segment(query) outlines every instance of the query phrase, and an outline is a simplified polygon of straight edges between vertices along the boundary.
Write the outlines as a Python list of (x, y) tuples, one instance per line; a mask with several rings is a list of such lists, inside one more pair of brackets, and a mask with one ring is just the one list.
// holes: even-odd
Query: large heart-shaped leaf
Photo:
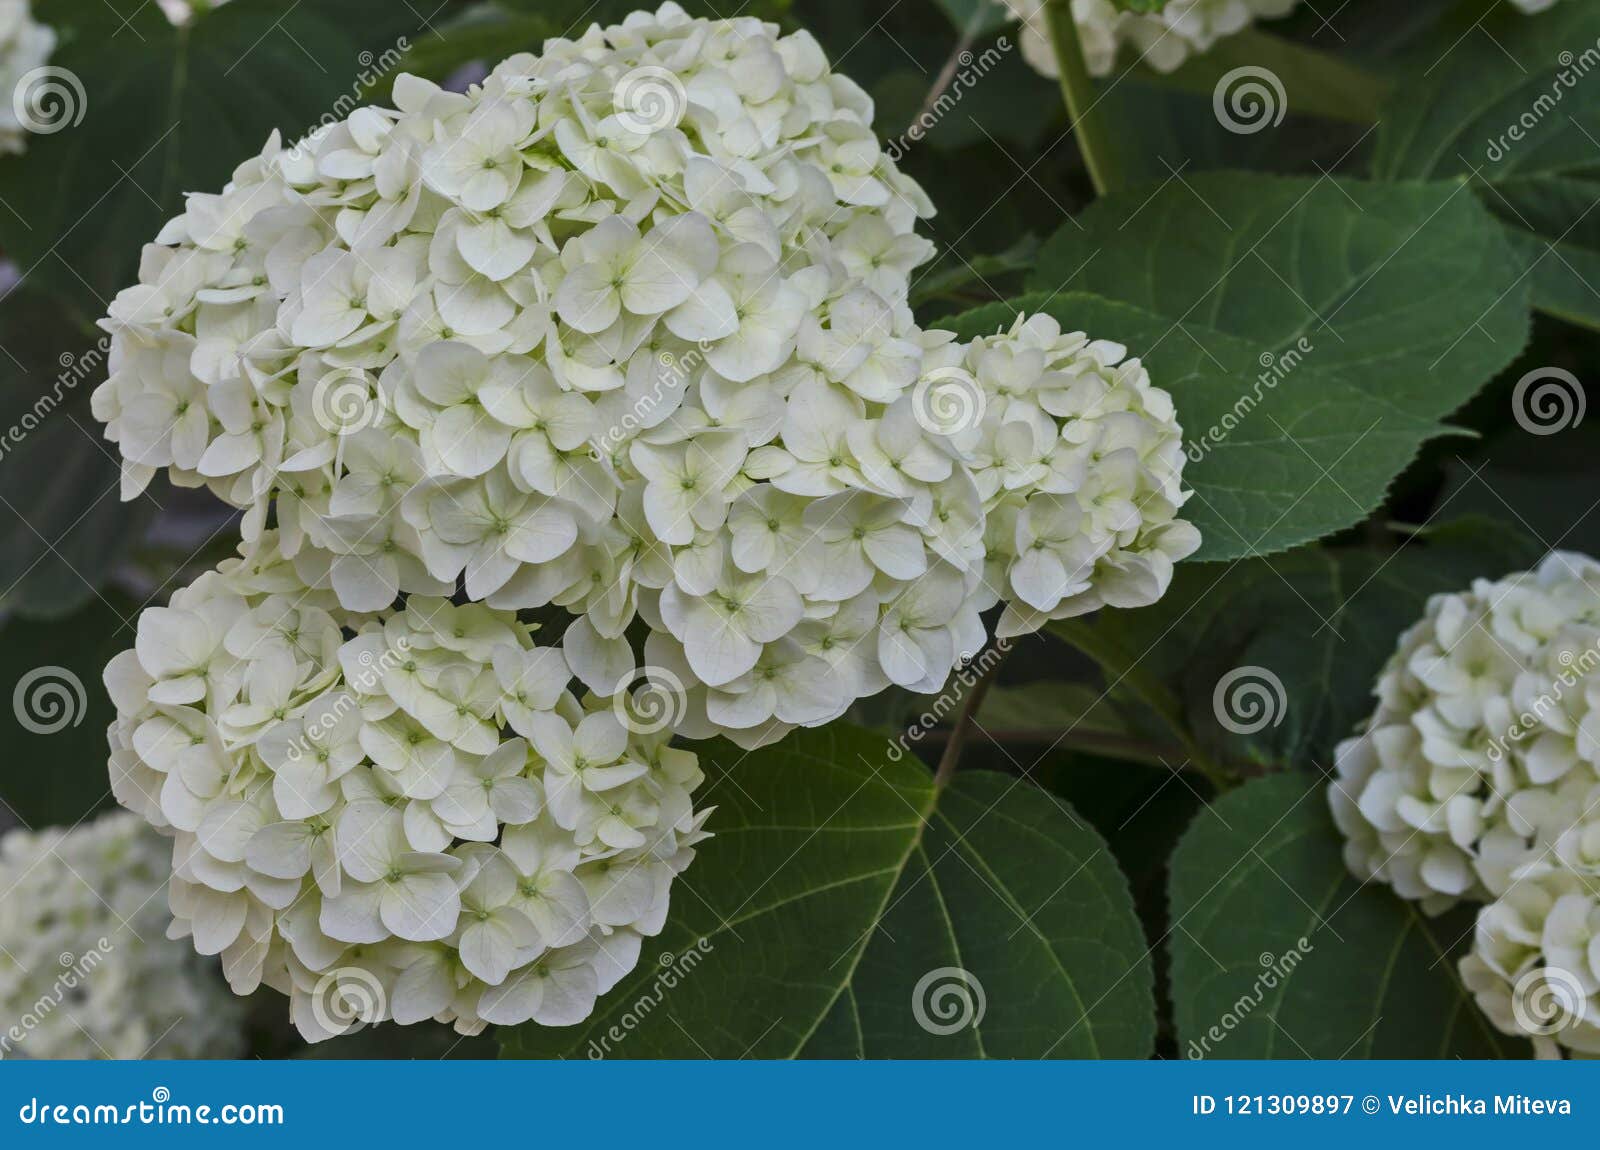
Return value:
[(1469, 179), (1530, 261), (1534, 303), (1540, 309), (1600, 328), (1600, 152), (1600, 90), (1587, 74), (1597, 65), (1596, 45), (1600, 40), (1600, 5), (1568, 2), (1531, 18), (1504, 4), (1468, 23), (1486, 5), (1480, 0), (1455, 23), (1442, 26), (1418, 57), (1421, 62), (1386, 103), (1379, 121), (1373, 167), (1376, 177), (1389, 180)]
[[(1222, 173), (1172, 181), (1103, 199), (1057, 233), (1042, 251), (1031, 285), (1039, 294), (976, 314), (962, 328), (993, 330), (1009, 310), (1046, 310), (1071, 327), (1128, 343), (1175, 398), (1192, 465), (1185, 475), (1198, 494), (1184, 512), (1203, 532), (1201, 559), (1226, 559), (1281, 550), (1361, 521), (1426, 441), (1446, 430), (1441, 421), (1517, 355), (1527, 336), (1528, 316), (1518, 262), (1496, 224), (1461, 186), (1382, 186), (1330, 179), (1304, 180)], [(1078, 291), (1117, 301), (1120, 306), (1072, 295)]]
[(1528, 1046), (1495, 1032), (1460, 982), (1455, 965), (1471, 922), (1470, 910), (1432, 920), (1384, 887), (1360, 885), (1348, 874), (1322, 786), (1291, 775), (1253, 781), (1200, 813), (1174, 853), (1170, 881), (1172, 993), (1179, 1045), (1188, 1058), (1527, 1058)]
[(668, 926), (586, 1022), (568, 1031), (525, 1025), (503, 1035), (507, 1055), (542, 1057), (1147, 1057), (1155, 1039), (1151, 966), (1126, 883), (1103, 840), (1058, 800), (1023, 780), (978, 771), (936, 791), (925, 768), (880, 736), (836, 724), (748, 755), (719, 743), (704, 756), (709, 778), (701, 800), (720, 804), (710, 826), (715, 835), (676, 886)]

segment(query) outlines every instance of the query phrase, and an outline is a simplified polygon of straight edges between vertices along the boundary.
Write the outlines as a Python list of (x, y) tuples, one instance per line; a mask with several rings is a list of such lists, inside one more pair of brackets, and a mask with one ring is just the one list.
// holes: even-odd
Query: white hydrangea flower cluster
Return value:
[(946, 350), (956, 367), (929, 373), (938, 382), (925, 396), (929, 424), (960, 408), (962, 380), (975, 380), (980, 398), (979, 419), (955, 437), (977, 486), (985, 514), (987, 608), (999, 598), (1008, 604), (996, 629), (1001, 638), (1033, 632), (1049, 620), (1081, 615), (1103, 607), (1134, 608), (1156, 603), (1170, 585), (1175, 563), (1199, 549), (1200, 532), (1176, 515), (1190, 496), (1180, 485), (1185, 458), (1173, 401), (1122, 344), (1090, 339), (1082, 332), (1064, 333), (1053, 317), (1020, 315), (1007, 333)]
[(1559, 849), (1563, 836), (1588, 815), (1600, 775), (1600, 678), (1588, 678), (1600, 663), (1600, 562), (1572, 553), (1552, 552), (1536, 569), (1496, 581), (1478, 580), (1468, 592), (1433, 596), (1424, 619), (1403, 634), (1377, 685), (1378, 708), (1361, 734), (1338, 745), (1330, 799), (1336, 820), (1347, 838), (1346, 859), (1357, 877), (1385, 882), (1434, 913), (1462, 899), (1484, 901), (1504, 894), (1525, 867)]
[(289, 995), (294, 1024), (312, 1042), (385, 1018), (407, 1025), (433, 1017), (475, 1034), (487, 1023), (573, 1025), (637, 961), (642, 939), (663, 926), (672, 879), (690, 863), (708, 811), (695, 812), (689, 796), (703, 779), (694, 753), (668, 747), (672, 731), (644, 720), (630, 698), (578, 700), (561, 650), (537, 645), (513, 613), (416, 596), (391, 613), (343, 613), (331, 591), (305, 587), (269, 532), (253, 559), (230, 561), (139, 617), (136, 646), (113, 659), (104, 676), (119, 716), (110, 731), (112, 784), (117, 799), (172, 838), (171, 935), (191, 937), (199, 954), (220, 954), (229, 984), (243, 996), (263, 982)]
[(1464, 901), (1489, 903), (1479, 914), (1474, 950), (1462, 963), (1462, 976), (1494, 1023), (1507, 1033), (1551, 1040), (1546, 1045), (1600, 1053), (1600, 947), (1588, 950), (1591, 928), (1600, 932), (1600, 675), (1600, 562), (1574, 553), (1552, 552), (1532, 571), (1476, 582), (1469, 591), (1432, 597), (1425, 618), (1402, 636), (1375, 689), (1379, 707), (1359, 735), (1340, 744), (1329, 798), (1336, 823), (1346, 838), (1345, 859), (1358, 879), (1387, 883), (1431, 914)]
[[(1560, 867), (1543, 868), (1521, 878), (1499, 899), (1482, 910), (1477, 919), (1472, 950), (1460, 962), (1461, 979), (1487, 1017), (1502, 1033), (1531, 1039), (1540, 1057), (1600, 1057), (1600, 934), (1600, 889), (1592, 866), (1580, 872)], [(1600, 828), (1591, 823), (1590, 840), (1600, 840)]]
[[(1295, 8), (1299, 0), (1172, 0), (1160, 12), (1145, 14), (1123, 11), (1108, 0), (1072, 0), (1071, 6), (1088, 70), (1095, 76), (1110, 75), (1124, 46), (1132, 49), (1140, 61), (1161, 73), (1176, 71), (1190, 56), (1207, 53), (1220, 40), (1244, 30), (1258, 19), (1284, 17)], [(1044, 11), (1046, 0), (1000, 0), (1023, 25), (1022, 45), (1025, 58), (1039, 73), (1055, 78), (1059, 71)]]
[[(366, 108), (288, 152), (272, 141), (219, 196), (196, 196), (146, 251), (140, 279), (110, 306), (112, 376), (95, 394), (95, 410), (124, 454), (124, 495), (136, 494), (160, 468), (245, 510), (244, 537), (254, 546), (274, 512), (279, 546), (307, 587), (329, 588), (343, 611), (386, 610), (399, 594), (466, 597), (506, 612), (556, 605), (578, 617), (563, 639), (571, 670), (606, 697), (639, 673), (629, 624), (643, 618), (645, 670), (680, 697), (684, 735), (726, 734), (748, 747), (830, 720), (890, 683), (930, 694), (985, 640), (978, 613), (1016, 586), (1026, 602), (1007, 626), (1035, 626), (1058, 611), (1151, 600), (1193, 534), (1171, 524), (1178, 497), (1171, 404), (1117, 348), (1036, 324), (968, 349), (913, 324), (908, 277), (933, 251), (912, 229), (932, 205), (878, 148), (867, 95), (829, 67), (814, 39), (753, 20), (695, 21), (671, 5), (504, 62), (465, 96), (404, 76), (394, 86), (399, 111)], [(928, 406), (953, 391), (982, 401), (965, 357), (999, 400), (979, 432)], [(985, 551), (1014, 556), (1016, 579), (985, 587)]]
[(238, 1055), (242, 1045), (242, 1004), (231, 996), (214, 965), (164, 936), (167, 914), (161, 893), (170, 872), (165, 843), (134, 815), (118, 811), (67, 830), (12, 830), (0, 838), (0, 1057), (53, 1059), (224, 1058)]
[(18, 96), (23, 100), (23, 112), (28, 113), (30, 97), (51, 98), (36, 85), (23, 85), (24, 78), (47, 63), (56, 46), (57, 38), (54, 31), (33, 19), (30, 0), (0, 0), (0, 95), (5, 96), (0, 101), (0, 154), (25, 152), (28, 129), (18, 114)]

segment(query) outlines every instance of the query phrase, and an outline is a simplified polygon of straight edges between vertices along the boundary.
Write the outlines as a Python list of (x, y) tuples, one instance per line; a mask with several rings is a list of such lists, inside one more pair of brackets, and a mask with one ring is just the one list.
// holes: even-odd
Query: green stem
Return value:
[(1104, 119), (1097, 107), (1098, 98), (1087, 69), (1077, 26), (1072, 14), (1070, 0), (1046, 0), (1044, 12), (1058, 67), (1061, 88), (1071, 124), (1097, 196), (1102, 196), (1122, 186), (1123, 181), (1114, 161), (1114, 152)]
[(1003, 662), (1008, 649), (1001, 648), (999, 657), (992, 661), (972, 686), (963, 701), (934, 774), (934, 786), (936, 791), (942, 789), (954, 775), (963, 749), (970, 735), (974, 719), (991, 684)]

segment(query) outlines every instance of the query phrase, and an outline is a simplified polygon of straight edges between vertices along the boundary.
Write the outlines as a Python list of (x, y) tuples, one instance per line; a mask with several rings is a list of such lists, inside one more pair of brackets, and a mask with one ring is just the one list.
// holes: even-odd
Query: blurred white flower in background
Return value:
[(0, 0), (0, 154), (24, 152), (31, 126), (52, 119), (51, 103), (58, 97), (44, 88), (49, 79), (44, 70), (58, 40), (52, 30), (34, 20), (29, 0)]
[(196, 956), (184, 942), (168, 940), (165, 888), (171, 871), (168, 844), (133, 815), (117, 811), (68, 830), (11, 830), (0, 837), (0, 1056), (39, 1059), (227, 1058), (243, 1052), (243, 1004), (230, 994), (215, 963)]
[[(1125, 48), (1124, 64), (1137, 61), (1161, 73), (1173, 72), (1193, 56), (1205, 54), (1221, 40), (1245, 30), (1258, 20), (1270, 20), (1290, 15), (1300, 0), (1171, 0), (1160, 11), (1148, 14), (1124, 11), (1108, 0), (1069, 0), (1089, 74), (1100, 77), (1113, 73)], [(1022, 46), (1025, 59), (1041, 74), (1054, 78), (1059, 72), (1045, 13), (1046, 0), (993, 0), (1007, 8), (1022, 25)], [(1538, 13), (1553, 7), (1557, 0), (1509, 0), (1524, 13)]]
[(158, 0), (159, 6), (172, 22), (177, 25), (185, 24), (195, 16), (223, 6), (229, 0)]
[[(1242, 31), (1258, 19), (1269, 19), (1288, 15), (1299, 0), (1172, 0), (1160, 12), (1145, 14), (1122, 11), (1108, 0), (1072, 0), (1071, 5), (1089, 74), (1099, 77), (1111, 74), (1124, 47), (1131, 48), (1131, 56), (1160, 72), (1173, 72), (1191, 56), (1208, 52), (1218, 40)], [(1022, 44), (1026, 60), (1042, 74), (1053, 77), (1059, 74), (1044, 10), (1046, 0), (1000, 0), (1024, 26)]]

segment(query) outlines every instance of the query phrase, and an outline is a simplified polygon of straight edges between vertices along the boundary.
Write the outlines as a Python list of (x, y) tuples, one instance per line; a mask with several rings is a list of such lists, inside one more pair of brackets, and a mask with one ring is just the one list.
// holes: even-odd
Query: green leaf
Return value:
[[(1304, 768), (1330, 761), (1334, 745), (1373, 710), (1372, 687), (1403, 631), (1422, 616), (1429, 595), (1466, 588), (1476, 577), (1498, 577), (1536, 562), (1542, 550), (1514, 529), (1485, 520), (1465, 520), (1406, 539), (1397, 550), (1370, 548), (1305, 548), (1283, 556), (1237, 563), (1224, 568), (1207, 565), (1181, 566), (1166, 597), (1152, 607), (1132, 612), (1102, 612), (1091, 619), (1052, 624), (1051, 631), (1094, 655), (1123, 692), (1141, 675), (1155, 681), (1176, 707), (1175, 725), (1193, 733), (1210, 756), (1222, 762)], [(1258, 700), (1269, 709), (1265, 715), (1249, 710), (1246, 692), (1253, 683), (1265, 687)], [(1237, 677), (1218, 699), (1219, 685), (1237, 672)]]
[[(1250, 67), (1256, 79), (1264, 69), (1283, 87), (1282, 110), (1285, 115), (1305, 115), (1370, 124), (1376, 121), (1390, 82), (1343, 58), (1252, 27), (1218, 41), (1209, 51), (1190, 56), (1178, 70), (1167, 74), (1150, 73), (1151, 81), (1198, 93), (1214, 99), (1219, 85), (1237, 68)], [(1276, 118), (1279, 108), (1275, 97), (1266, 114)]]
[(949, 18), (957, 32), (968, 38), (981, 37), (997, 31), (1006, 26), (1011, 20), (1008, 10), (999, 0), (935, 0), (936, 4)]
[(22, 287), (0, 301), (0, 610), (36, 615), (61, 615), (89, 603), (104, 584), (116, 562), (141, 534), (166, 490), (163, 482), (132, 505), (119, 501), (117, 459), (89, 409), (89, 394), (105, 376), (108, 344), (96, 336), (86, 318), (77, 316), (45, 294)]
[(943, 270), (935, 271), (914, 281), (912, 285), (912, 307), (920, 309), (938, 300), (959, 299), (963, 292), (973, 291), (983, 293), (990, 289), (991, 281), (1015, 275), (1032, 267), (1041, 246), (1038, 237), (1030, 233), (1018, 238), (1010, 247), (998, 253), (964, 257), (952, 251), (946, 253)]
[(129, 623), (140, 605), (122, 594), (108, 593), (66, 619), (39, 622), (13, 618), (0, 627), (0, 744), (7, 748), (0, 760), (0, 804), (29, 826), (72, 825), (99, 808), (114, 806), (108, 784), (106, 730), (116, 714), (101, 680), (105, 664), (116, 654), (133, 645), (134, 635)]
[(1172, 992), (1179, 1045), (1186, 1057), (1257, 1058), (1527, 1058), (1528, 1045), (1496, 1033), (1462, 985), (1455, 966), (1471, 920), (1471, 911), (1432, 920), (1384, 887), (1359, 885), (1349, 876), (1321, 782), (1309, 787), (1303, 778), (1288, 776), (1253, 781), (1200, 813), (1173, 855), (1170, 883)]
[(1572, 550), (1600, 556), (1600, 515), (1593, 483), (1594, 461), (1600, 457), (1600, 426), (1586, 422), (1547, 436), (1530, 435), (1518, 426), (1484, 444), (1482, 450), (1464, 459), (1451, 459), (1446, 468), (1446, 482), (1437, 506), (1452, 515), (1476, 515), (1507, 520), (1547, 550)]
[[(673, 911), (660, 938), (647, 941), (639, 966), (602, 1000), (591, 1018), (571, 1031), (525, 1026), (501, 1033), (508, 1057), (1148, 1057), (1154, 1040), (1151, 967), (1127, 887), (1102, 839), (1057, 800), (1022, 780), (986, 773), (963, 774), (937, 794), (924, 768), (880, 737), (838, 724), (792, 735), (775, 747), (746, 755), (720, 743), (703, 757), (709, 778), (700, 799), (719, 803), (710, 840), (673, 890)], [(939, 1035), (919, 1025), (917, 1009), (938, 1025), (941, 1008), (958, 1004), (926, 987), (914, 1010), (919, 981), (942, 982), (944, 967), (965, 971), (983, 991), (967, 988), (966, 1007), (984, 1004), (978, 1023)]]
[(1600, 328), (1600, 159), (1600, 91), (1589, 74), (1600, 62), (1600, 6), (1568, 3), (1531, 18), (1504, 4), (1468, 29), (1447, 23), (1418, 55), (1421, 62), (1383, 108), (1373, 162), (1374, 175), (1384, 180), (1471, 178), (1485, 205), (1501, 219), (1530, 264), (1534, 306), (1578, 323)]
[(258, 0), (229, 4), (180, 29), (172, 26), (156, 4), (136, 0), (101, 0), (92, 4), (59, 4), (63, 43), (51, 63), (76, 74), (85, 94), (82, 122), (54, 133), (29, 136), (27, 155), (0, 160), (0, 199), (11, 209), (0, 214), (0, 246), (20, 267), (29, 286), (47, 286), (82, 315), (97, 316), (112, 294), (133, 281), (142, 245), (153, 240), (162, 224), (181, 210), (184, 192), (220, 190), (237, 164), (258, 153), (275, 127), (293, 140), (348, 103), (370, 56), (395, 47), (401, 34), (414, 31), (421, 18), (406, 5), (383, 0), (342, 0), (337, 5)]
[(1499, 228), (1461, 185), (1377, 185), (1334, 179), (1302, 180), (1219, 172), (1175, 180), (1101, 200), (1059, 231), (1045, 246), (1029, 286), (1038, 294), (970, 316), (958, 329), (993, 331), (1018, 309), (1049, 311), (1071, 328), (1127, 343), (1174, 398), (1193, 462), (1184, 475), (1197, 494), (1184, 511), (1204, 535), (1200, 559), (1228, 559), (1292, 548), (1363, 520), (1426, 440), (1447, 432), (1441, 421), (1517, 355), (1528, 336), (1527, 304), (1517, 261)]

